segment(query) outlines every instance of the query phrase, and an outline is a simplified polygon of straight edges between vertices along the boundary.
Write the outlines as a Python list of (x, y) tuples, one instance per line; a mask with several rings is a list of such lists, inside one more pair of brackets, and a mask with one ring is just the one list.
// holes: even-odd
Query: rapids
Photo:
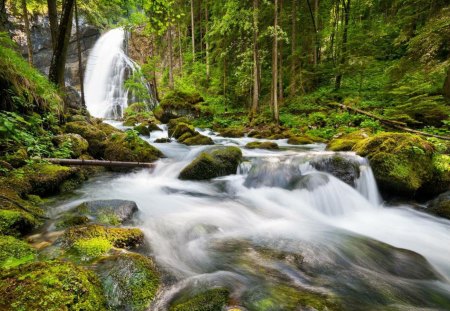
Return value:
[[(450, 222), (417, 211), (406, 204), (395, 206), (383, 204), (371, 169), (366, 160), (351, 153), (340, 154), (359, 167), (360, 173), (352, 186), (326, 172), (318, 172), (313, 164), (331, 158), (335, 154), (324, 150), (324, 145), (288, 146), (285, 140), (276, 141), (283, 148), (279, 151), (249, 150), (242, 147), (252, 138), (233, 139), (220, 137), (209, 131), (202, 131), (218, 144), (241, 146), (245, 159), (236, 175), (228, 176), (207, 182), (180, 181), (177, 177), (180, 171), (201, 152), (211, 146), (189, 147), (173, 142), (169, 144), (154, 144), (154, 140), (167, 135), (166, 127), (162, 126), (163, 131), (152, 133), (150, 137), (142, 137), (163, 151), (167, 158), (159, 160), (154, 171), (140, 170), (125, 174), (105, 174), (88, 182), (76, 193), (77, 197), (61, 202), (58, 211), (66, 210), (86, 200), (105, 199), (123, 199), (136, 201), (140, 209), (135, 224), (145, 232), (148, 246), (143, 252), (154, 257), (159, 267), (165, 272), (164, 287), (151, 310), (166, 310), (168, 302), (179, 292), (195, 288), (221, 285), (230, 288), (236, 301), (248, 309), (257, 310), (260, 297), (275, 295), (271, 289), (284, 285), (332, 294), (342, 299), (346, 310), (423, 310), (447, 310), (450, 305)], [(301, 263), (295, 264), (285, 258), (302, 258)], [(272, 301), (283, 303), (283, 297), (271, 297)], [(282, 310), (276, 307), (266, 310)]]

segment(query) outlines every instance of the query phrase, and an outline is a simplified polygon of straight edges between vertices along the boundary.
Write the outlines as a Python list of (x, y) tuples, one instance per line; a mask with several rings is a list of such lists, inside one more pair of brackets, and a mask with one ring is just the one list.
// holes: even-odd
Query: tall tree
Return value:
[(79, 1), (75, 0), (75, 8), (74, 6), (75, 14), (76, 36), (77, 45), (78, 61), (79, 76), (80, 84), (81, 100), (83, 108), (84, 107), (86, 107), (85, 99), (84, 84), (84, 75), (81, 45), (81, 39), (79, 23), (78, 6), (78, 2)]
[(443, 92), (444, 96), (448, 99), (450, 99), (450, 66), (447, 72), (447, 75), (444, 83), (444, 87)]
[(273, 87), (272, 102), (273, 116), (274, 120), (277, 124), (279, 123), (278, 90), (278, 0), (274, 0), (274, 37), (273, 41), (272, 72), (272, 89)]
[(33, 63), (33, 47), (31, 37), (30, 25), (29, 20), (27, 5), (27, 1), (25, 0), (21, 0), (22, 12), (25, 30), (27, 45), (28, 61), (31, 66)]
[(190, 0), (191, 8), (191, 31), (192, 49), (193, 59), (195, 62), (195, 25), (194, 8), (194, 0)]
[(57, 4), (57, 0), (47, 0), (48, 13), (49, 19), (51, 36), (53, 49), (55, 49), (56, 45), (58, 30), (58, 19)]
[(296, 51), (297, 47), (296, 45), (297, 41), (297, 0), (292, 0), (291, 19), (291, 57), (290, 80), (290, 84), (289, 88), (291, 96), (295, 95), (297, 91), (297, 79), (296, 75), (297, 63)]
[(210, 49), (209, 43), (209, 39), (207, 36), (209, 32), (209, 15), (208, 4), (209, 3), (205, 2), (205, 36), (206, 38), (205, 43), (205, 47), (206, 67), (206, 74), (208, 82), (210, 79), (210, 56), (209, 47)]
[(253, 93), (252, 100), (251, 119), (253, 119), (257, 112), (259, 103), (260, 89), (259, 56), (258, 38), (259, 36), (259, 0), (253, 0), (253, 50), (252, 48), (253, 54)]
[(348, 30), (349, 23), (350, 13), (351, 0), (342, 0), (344, 12), (344, 24), (343, 31), (342, 44), (339, 63), (338, 74), (336, 75), (335, 84), (335, 90), (339, 90), (341, 86), (343, 73), (342, 75), (342, 72), (343, 68), (346, 62), (347, 52)]
[(62, 17), (58, 29), (58, 34), (53, 55), (49, 72), (49, 78), (52, 82), (61, 87), (64, 87), (64, 80), (65, 66), (71, 30), (72, 28), (72, 22), (74, 7), (74, 0), (65, 0), (63, 7)]
[(169, 53), (168, 57), (169, 63), (169, 88), (172, 89), (174, 88), (174, 84), (173, 65), (173, 45), (172, 30), (172, 26), (169, 26), (168, 29), (168, 45)]

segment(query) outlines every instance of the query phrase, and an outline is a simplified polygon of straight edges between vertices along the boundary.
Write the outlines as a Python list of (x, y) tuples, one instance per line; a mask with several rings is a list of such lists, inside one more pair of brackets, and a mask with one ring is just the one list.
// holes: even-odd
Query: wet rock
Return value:
[(242, 153), (240, 149), (236, 147), (223, 147), (225, 148), (216, 149), (212, 151), (202, 153), (190, 164), (182, 170), (179, 176), (179, 179), (186, 180), (205, 180), (227, 175), (236, 174), (237, 168), (242, 159)]
[(289, 189), (306, 189), (310, 191), (313, 191), (318, 188), (325, 185), (329, 182), (329, 178), (326, 174), (320, 173), (309, 173), (309, 174), (293, 178), (290, 182), (288, 188)]
[(108, 308), (112, 310), (124, 310), (143, 311), (148, 309), (157, 292), (159, 285), (159, 276), (154, 264), (151, 259), (138, 254), (119, 254), (121, 255), (112, 256), (101, 260), (97, 263), (96, 270), (103, 286), (103, 291), (107, 301)]
[(141, 135), (145, 136), (149, 136), (151, 131), (150, 130), (147, 126), (140, 124), (142, 125), (135, 126), (133, 129), (139, 133)]
[(131, 219), (138, 210), (137, 204), (133, 201), (121, 200), (98, 200), (96, 201), (91, 201), (85, 202), (75, 208), (75, 212), (81, 215), (89, 216), (89, 217), (102, 224), (117, 225), (122, 224), (127, 221)]
[(279, 148), (278, 144), (277, 144), (273, 142), (261, 142), (257, 141), (253, 142), (247, 143), (245, 147), (248, 149), (259, 149), (274, 150), (278, 150)]
[(236, 127), (232, 127), (228, 128), (222, 129), (219, 130), (220, 136), (224, 137), (233, 138), (237, 138), (244, 137), (245, 135), (245, 130), (244, 128)]
[(301, 172), (298, 165), (294, 164), (289, 165), (281, 162), (276, 159), (273, 160), (257, 159), (253, 164), (248, 174), (244, 184), (245, 186), (250, 188), (269, 187), (278, 187), (286, 189), (292, 189), (292, 185), (296, 182), (301, 175)]
[(179, 142), (189, 146), (200, 145), (214, 145), (214, 144), (213, 140), (209, 137), (202, 135), (197, 132), (195, 136), (188, 137), (184, 139), (179, 138)]
[(104, 159), (114, 161), (148, 162), (153, 162), (157, 160), (163, 156), (162, 152), (145, 141), (136, 135), (130, 135), (126, 133), (122, 133), (109, 136), (111, 137), (106, 141), (106, 147), (104, 151)]
[(302, 145), (311, 144), (315, 142), (310, 138), (306, 136), (295, 136), (288, 138), (288, 139), (287, 143), (293, 145)]
[(0, 310), (84, 310), (89, 311), (100, 310), (106, 310), (106, 303), (101, 288), (101, 284), (94, 273), (68, 262), (55, 261), (39, 262), (21, 266), (17, 268), (2, 271), (0, 275)]
[(171, 141), (171, 139), (169, 138), (158, 138), (160, 139), (156, 139), (155, 142), (156, 143), (170, 143)]
[(71, 109), (75, 111), (79, 111), (83, 109), (82, 99), (80, 94), (77, 89), (71, 86), (67, 86), (64, 91), (64, 102), (67, 108)]
[(426, 211), (432, 214), (449, 219), (450, 219), (450, 191), (448, 191), (440, 195), (435, 199), (428, 203), (428, 207), (427, 207)]
[(223, 288), (214, 288), (216, 289), (211, 289), (192, 296), (187, 295), (180, 297), (171, 303), (169, 310), (172, 311), (212, 311), (223, 310), (224, 307), (226, 307), (229, 300), (229, 296), (230, 294), (228, 290)]
[(326, 172), (332, 175), (353, 187), (355, 186), (355, 182), (360, 176), (359, 163), (349, 158), (346, 158), (342, 156), (337, 155), (327, 158), (315, 159), (309, 163), (316, 169), (320, 171)]

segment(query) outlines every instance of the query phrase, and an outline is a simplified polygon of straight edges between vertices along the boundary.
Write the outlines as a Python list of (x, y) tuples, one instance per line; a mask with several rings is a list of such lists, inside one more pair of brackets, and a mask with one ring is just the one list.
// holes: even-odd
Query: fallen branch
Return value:
[(72, 159), (63, 159), (51, 158), (47, 158), (42, 160), (44, 160), (49, 162), (53, 164), (68, 166), (91, 166), (114, 167), (124, 167), (135, 168), (139, 167), (154, 168), (154, 163), (136, 162), (126, 162), (118, 161), (96, 160)]
[(328, 105), (342, 108), (343, 109), (352, 111), (361, 114), (365, 115), (369, 117), (377, 120), (386, 125), (399, 130), (412, 133), (419, 135), (430, 137), (438, 138), (444, 140), (450, 141), (450, 137), (446, 136), (436, 135), (408, 128), (405, 123), (391, 120), (387, 120), (373, 114), (364, 111), (357, 108), (347, 106), (343, 104), (335, 103), (328, 103)]

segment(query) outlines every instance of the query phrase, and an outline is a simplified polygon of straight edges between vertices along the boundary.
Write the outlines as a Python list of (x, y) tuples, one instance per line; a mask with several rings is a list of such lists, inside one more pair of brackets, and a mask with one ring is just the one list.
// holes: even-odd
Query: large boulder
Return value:
[(400, 133), (383, 133), (358, 141), (352, 149), (359, 155), (368, 158), (376, 179), (380, 188), (386, 192), (412, 197), (418, 194), (430, 195), (437, 194), (444, 191), (449, 188), (450, 182), (450, 165), (445, 163), (448, 156), (436, 154), (434, 146), (427, 141), (416, 135)]
[(278, 144), (274, 143), (275, 142), (266, 141), (260, 142), (262, 141), (256, 141), (254, 142), (250, 142), (246, 144), (245, 148), (250, 149), (259, 149), (274, 150), (278, 150), (279, 148)]
[(450, 191), (448, 191), (440, 195), (435, 199), (429, 202), (426, 211), (435, 215), (449, 219), (450, 219)]
[(64, 148), (69, 149), (71, 158), (78, 158), (83, 154), (87, 152), (89, 145), (88, 141), (78, 134), (70, 133), (66, 134), (58, 135), (53, 138), (53, 142), (58, 149), (60, 150)]
[(138, 210), (137, 204), (133, 201), (121, 200), (97, 200), (95, 201), (91, 201), (85, 202), (75, 208), (74, 212), (79, 215), (87, 216), (97, 222), (108, 225), (117, 225), (122, 224), (127, 221), (131, 219)]
[(354, 132), (347, 134), (342, 134), (342, 133), (337, 135), (331, 140), (327, 146), (327, 150), (336, 151), (351, 151), (354, 146), (360, 141), (365, 139), (369, 137), (369, 135), (366, 131), (362, 130)]
[(103, 291), (107, 301), (108, 306), (110, 310), (122, 310), (143, 311), (148, 309), (157, 292), (159, 285), (159, 276), (155, 266), (152, 260), (139, 254), (132, 254), (128, 253), (109, 257), (101, 260), (96, 266), (96, 270), (103, 286)]
[(223, 147), (225, 148), (215, 149), (211, 151), (202, 153), (190, 164), (182, 170), (179, 176), (179, 179), (186, 180), (205, 180), (228, 175), (235, 174), (242, 159), (242, 153), (240, 149), (236, 147)]
[(154, 114), (157, 119), (164, 123), (168, 122), (172, 119), (182, 117), (197, 118), (200, 114), (200, 109), (197, 104), (203, 102), (203, 98), (197, 93), (189, 93), (177, 90), (168, 93), (161, 101), (159, 106), (154, 110)]
[(351, 186), (355, 186), (355, 182), (360, 176), (359, 163), (353, 159), (344, 157), (339, 155), (335, 155), (335, 156), (316, 159), (309, 163), (316, 169), (320, 171), (326, 172), (332, 175), (346, 183)]
[(23, 265), (13, 269), (3, 270), (0, 274), (0, 310), (76, 310), (97, 311), (106, 310), (106, 303), (101, 288), (101, 284), (95, 274), (89, 270), (78, 267), (71, 263), (58, 261), (52, 261), (48, 262), (40, 262)]
[(229, 300), (230, 293), (227, 289), (223, 288), (215, 288), (204, 291), (193, 296), (182, 296), (177, 299), (171, 303), (169, 310), (172, 311), (213, 311), (222, 310), (226, 307)]
[(212, 139), (199, 133), (189, 122), (188, 118), (176, 118), (178, 119), (173, 119), (169, 121), (168, 126), (168, 131), (169, 137), (177, 139), (178, 142), (189, 146), (198, 145), (215, 145)]

